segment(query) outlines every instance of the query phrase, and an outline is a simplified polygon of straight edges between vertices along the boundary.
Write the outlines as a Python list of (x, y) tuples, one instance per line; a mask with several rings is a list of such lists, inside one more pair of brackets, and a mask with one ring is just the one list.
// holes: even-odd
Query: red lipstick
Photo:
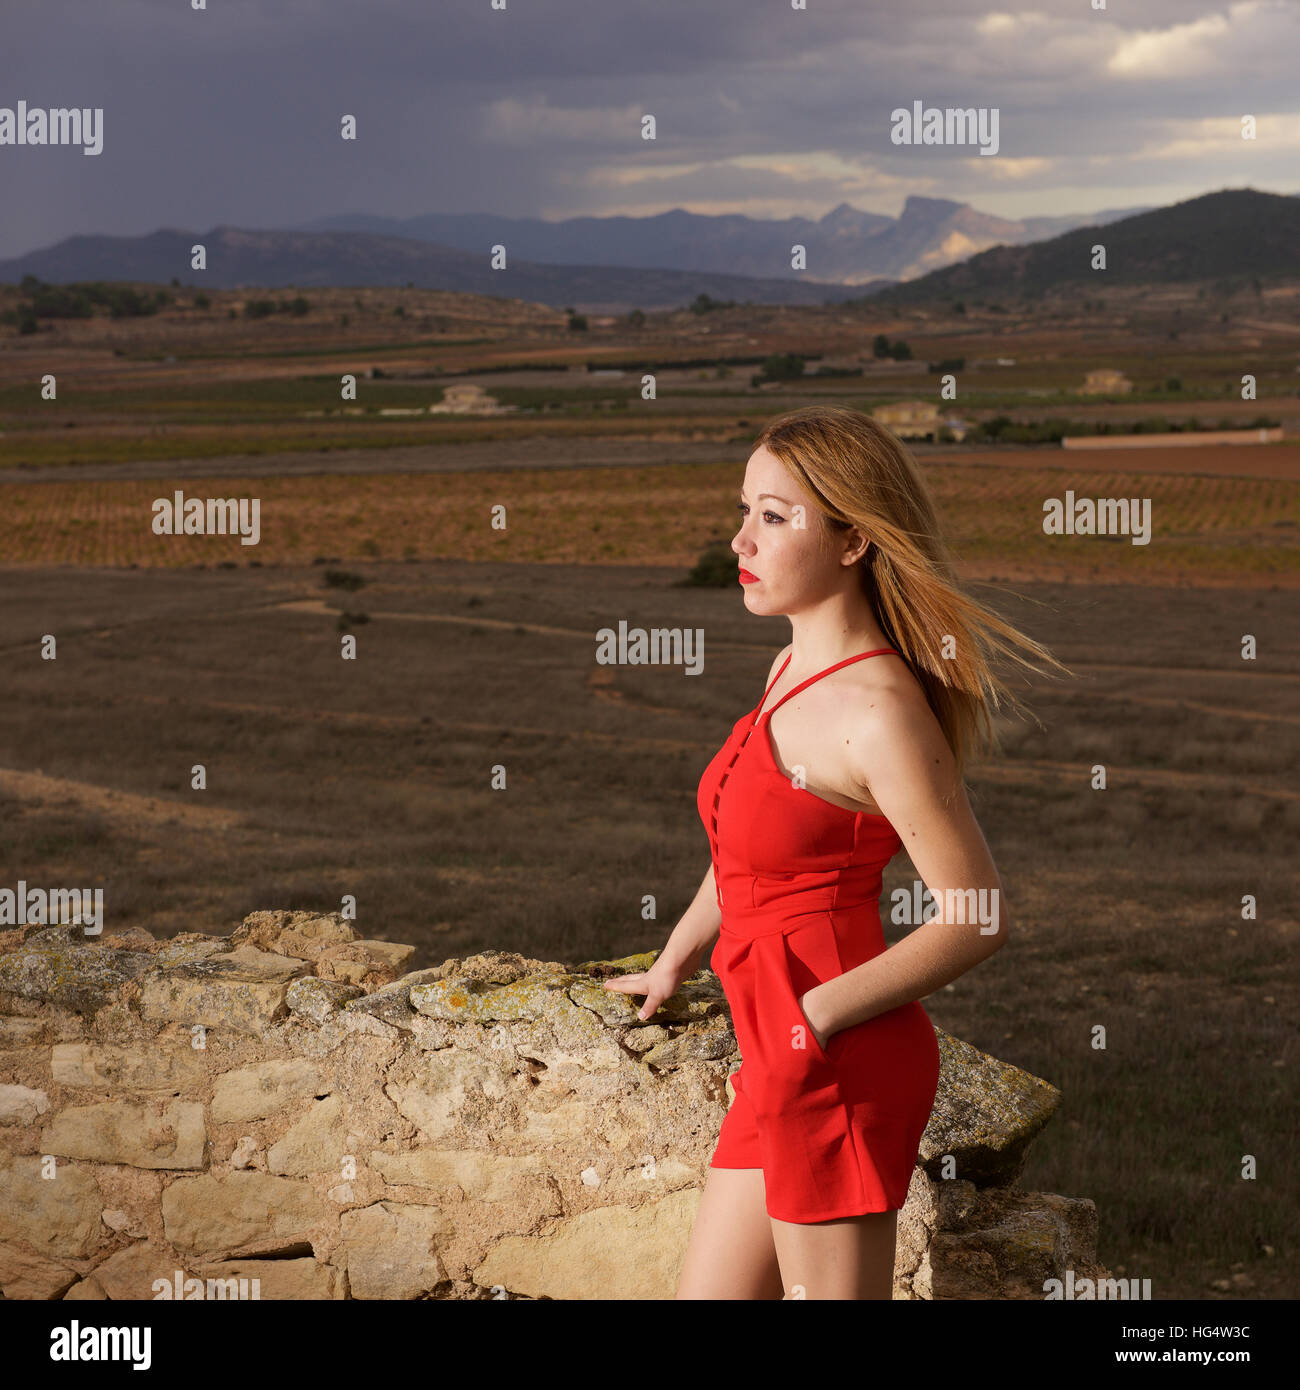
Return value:
[(743, 584), (758, 582), (758, 577), (742, 567), (738, 573), (739, 581)]

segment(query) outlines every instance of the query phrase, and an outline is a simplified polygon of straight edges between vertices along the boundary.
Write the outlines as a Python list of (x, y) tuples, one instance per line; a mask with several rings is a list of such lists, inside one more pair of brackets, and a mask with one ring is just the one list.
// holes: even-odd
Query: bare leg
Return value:
[(892, 1300), (897, 1211), (891, 1211), (803, 1225), (769, 1218), (786, 1299)]
[(782, 1286), (773, 1239), (771, 1219), (766, 1212), (764, 1175), (762, 1168), (742, 1169), (709, 1168), (680, 1272), (675, 1299), (782, 1300)]

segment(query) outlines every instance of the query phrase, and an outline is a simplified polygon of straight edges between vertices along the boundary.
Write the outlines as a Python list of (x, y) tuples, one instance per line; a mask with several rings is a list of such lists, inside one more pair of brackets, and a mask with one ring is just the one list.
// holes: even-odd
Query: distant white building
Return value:
[(1079, 388), (1079, 394), (1126, 394), (1132, 391), (1132, 382), (1121, 372), (1115, 369), (1098, 369), (1087, 373), (1084, 384)]
[(938, 406), (931, 402), (920, 400), (908, 400), (878, 407), (872, 413), (873, 417), (902, 439), (923, 439), (937, 441), (941, 429), (947, 428), (952, 434), (955, 441), (962, 441), (967, 429), (967, 423), (959, 418), (941, 418)]
[(441, 403), (429, 406), (428, 414), (456, 414), (493, 415), (509, 413), (517, 409), (512, 405), (502, 405), (479, 386), (471, 383), (457, 383), (444, 387), (444, 398)]

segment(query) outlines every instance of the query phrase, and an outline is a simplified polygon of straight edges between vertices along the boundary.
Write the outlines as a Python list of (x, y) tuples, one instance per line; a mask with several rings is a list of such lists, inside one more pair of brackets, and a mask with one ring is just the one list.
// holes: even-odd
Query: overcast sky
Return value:
[[(75, 234), (143, 234), (162, 227), (285, 226), (341, 211), (407, 216), (438, 210), (543, 216), (649, 214), (679, 207), (702, 213), (819, 217), (840, 202), (896, 216), (908, 194), (949, 197), (1010, 217), (1172, 202), (1226, 186), (1300, 192), (1300, 0), (1105, 0), (1054, 0), (999, 6), (974, 0), (808, 0), (805, 12), (785, 0), (508, 0), (504, 12), (482, 0), (216, 0), (197, 13), (187, 0), (0, 0), (0, 107), (103, 107), (103, 152), (0, 145), (0, 257), (23, 253)], [(984, 158), (971, 147), (894, 146), (889, 112), (919, 100), (926, 105), (998, 108), (1000, 153)], [(342, 115), (357, 116), (358, 140), (340, 139)], [(1241, 139), (1242, 115), (1257, 117), (1258, 139)], [(656, 116), (657, 141), (640, 139), (644, 114)]]

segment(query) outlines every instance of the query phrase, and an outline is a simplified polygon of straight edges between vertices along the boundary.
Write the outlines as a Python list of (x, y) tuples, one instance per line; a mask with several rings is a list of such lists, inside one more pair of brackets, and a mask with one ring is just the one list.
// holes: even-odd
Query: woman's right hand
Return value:
[(638, 1012), (638, 1018), (644, 1020), (652, 1016), (664, 1001), (676, 993), (682, 983), (696, 972), (698, 966), (687, 960), (674, 964), (666, 962), (661, 955), (648, 971), (612, 977), (602, 982), (607, 990), (645, 996), (644, 1003)]

